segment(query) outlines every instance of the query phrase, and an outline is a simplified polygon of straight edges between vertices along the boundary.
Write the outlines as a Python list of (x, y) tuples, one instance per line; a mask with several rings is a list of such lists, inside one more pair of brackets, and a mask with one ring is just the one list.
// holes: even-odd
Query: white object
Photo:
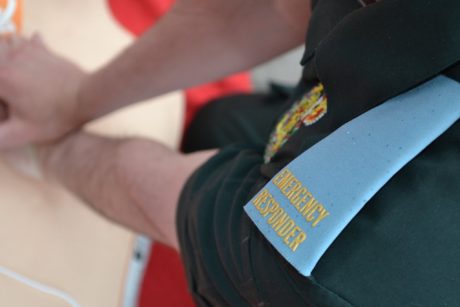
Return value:
[(16, 10), (17, 5), (17, 1), (15, 0), (9, 0), (6, 5), (5, 9), (0, 9), (0, 34), (5, 33), (11, 33), (16, 31), (16, 28), (13, 22), (12, 23), (12, 18)]
[(0, 275), (3, 275), (9, 278), (13, 279), (34, 289), (43, 293), (53, 296), (66, 302), (73, 307), (81, 307), (81, 305), (73, 298), (65, 292), (51, 287), (41, 283), (28, 278), (20, 274), (1, 266), (0, 267)]

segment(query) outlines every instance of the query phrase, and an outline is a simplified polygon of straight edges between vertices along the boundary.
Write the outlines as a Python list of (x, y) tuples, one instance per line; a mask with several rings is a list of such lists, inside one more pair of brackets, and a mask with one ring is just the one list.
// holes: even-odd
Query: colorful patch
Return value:
[(324, 92), (324, 88), (322, 84), (320, 84), (304, 95), (301, 99), (294, 103), (292, 107), (286, 112), (275, 128), (270, 137), (269, 142), (266, 148), (264, 158), (265, 163), (268, 163), (271, 159), (290, 138), (302, 125), (308, 126), (314, 124), (324, 116), (327, 112), (327, 99)]

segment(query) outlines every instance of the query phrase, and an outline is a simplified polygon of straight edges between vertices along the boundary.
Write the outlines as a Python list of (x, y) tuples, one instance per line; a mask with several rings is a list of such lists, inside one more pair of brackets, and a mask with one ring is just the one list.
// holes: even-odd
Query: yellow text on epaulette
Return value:
[(254, 198), (252, 202), (262, 216), (267, 219), (267, 223), (271, 226), (278, 236), (282, 238), (284, 243), (293, 251), (295, 252), (300, 244), (307, 238), (306, 234), (285, 211), (274, 198), (268, 190), (264, 189)]
[(330, 215), (329, 211), (319, 202), (315, 199), (310, 191), (305, 187), (302, 184), (289, 169), (286, 168), (273, 178), (272, 182), (289, 201), (306, 220), (312, 227), (316, 227), (320, 222)]
[[(265, 188), (253, 198), (252, 202), (258, 211), (274, 231), (294, 253), (298, 248), (307, 238), (307, 234), (305, 230), (296, 223), (268, 190), (269, 189)], [(312, 194), (294, 175), (287, 167), (273, 178), (272, 182), (289, 201), (290, 205), (294, 206), (300, 215), (304, 217), (306, 221), (312, 228), (316, 227), (326, 218), (330, 215), (330, 212), (319, 202), (314, 198)]]

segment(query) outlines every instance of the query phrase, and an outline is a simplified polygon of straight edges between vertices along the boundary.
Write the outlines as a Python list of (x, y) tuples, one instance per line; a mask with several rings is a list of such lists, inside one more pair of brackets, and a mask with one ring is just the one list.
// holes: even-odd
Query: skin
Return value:
[(138, 232), (145, 234), (178, 249), (175, 225), (175, 212), (181, 189), (190, 174), (211, 157), (216, 151), (208, 151), (187, 155), (175, 152), (153, 141), (141, 139), (119, 139), (105, 138), (78, 131), (83, 123), (127, 105), (171, 91), (207, 82), (254, 66), (297, 46), (303, 42), (310, 11), (310, 0), (179, 0), (170, 12), (154, 27), (105, 66), (94, 72), (89, 73), (82, 70), (75, 64), (54, 54), (38, 35), (28, 39), (16, 36), (0, 39), (0, 96), (3, 103), (0, 108), (0, 150), (30, 143), (38, 144), (39, 162), (48, 178), (56, 181), (84, 200), (97, 211), (109, 218)]

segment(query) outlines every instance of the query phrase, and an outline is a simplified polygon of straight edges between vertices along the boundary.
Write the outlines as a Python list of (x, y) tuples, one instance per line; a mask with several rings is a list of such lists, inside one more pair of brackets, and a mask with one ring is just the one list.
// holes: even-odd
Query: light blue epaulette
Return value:
[(352, 219), (366, 204), (397, 172), (444, 132), (460, 118), (460, 83), (443, 76), (439, 76), (416, 88), (390, 100), (349, 122), (303, 153), (278, 173), (245, 207), (245, 211), (265, 237), (281, 254), (289, 262), (303, 275), (309, 276), (322, 255)]

